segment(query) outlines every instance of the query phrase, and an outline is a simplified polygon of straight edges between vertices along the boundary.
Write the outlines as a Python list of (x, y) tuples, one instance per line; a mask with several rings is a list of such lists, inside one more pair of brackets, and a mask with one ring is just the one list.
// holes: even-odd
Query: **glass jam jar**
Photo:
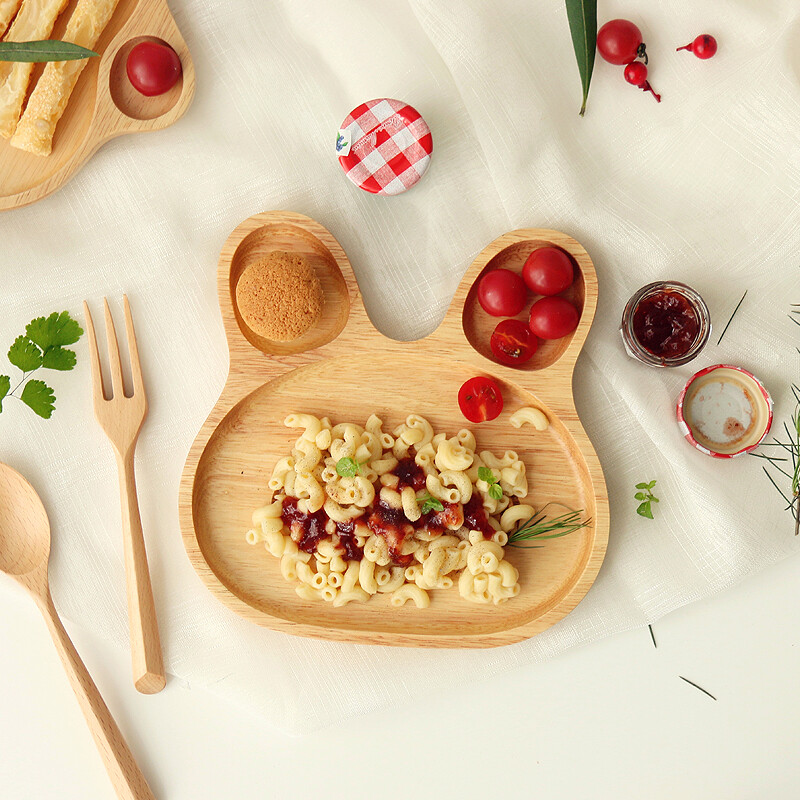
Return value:
[(686, 284), (674, 281), (653, 282), (643, 287), (631, 297), (624, 310), (620, 330), (625, 348), (629, 356), (651, 366), (660, 367), (673, 367), (686, 364), (696, 357), (708, 341), (711, 330), (711, 318), (707, 305), (699, 294)]

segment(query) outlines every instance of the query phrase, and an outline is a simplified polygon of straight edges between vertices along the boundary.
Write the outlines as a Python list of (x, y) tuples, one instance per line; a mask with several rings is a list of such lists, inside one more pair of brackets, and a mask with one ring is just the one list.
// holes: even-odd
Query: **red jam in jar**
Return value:
[(694, 289), (683, 283), (675, 281), (664, 281), (649, 284), (643, 287), (630, 298), (624, 310), (620, 329), (624, 346), (629, 356), (653, 367), (674, 367), (687, 363), (697, 356), (709, 339), (711, 328), (711, 320), (708, 308), (703, 299)]
[(636, 306), (633, 317), (633, 332), (640, 345), (655, 356), (670, 358), (680, 357), (688, 353), (698, 336), (700, 328), (698, 317), (692, 304), (684, 294), (673, 290), (662, 290), (642, 298)]

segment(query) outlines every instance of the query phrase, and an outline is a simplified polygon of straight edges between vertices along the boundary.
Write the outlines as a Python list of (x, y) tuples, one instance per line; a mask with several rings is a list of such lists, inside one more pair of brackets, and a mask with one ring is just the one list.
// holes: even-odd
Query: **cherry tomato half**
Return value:
[(499, 416), (503, 408), (503, 399), (499, 385), (490, 378), (479, 376), (467, 380), (461, 387), (458, 394), (458, 402), (461, 412), (470, 422), (477, 423), (492, 420)]
[(527, 361), (534, 355), (538, 348), (538, 339), (524, 322), (513, 319), (500, 321), (495, 328), (490, 339), (490, 345), (492, 353), (499, 362), (506, 365), (517, 366)]
[(180, 59), (174, 50), (169, 46), (156, 42), (144, 41), (133, 47), (128, 56), (126, 64), (127, 75), (134, 88), (141, 94), (149, 97), (163, 94), (170, 90), (179, 80), (182, 70)]
[(523, 267), (523, 279), (528, 288), (535, 293), (547, 296), (557, 295), (567, 289), (572, 283), (574, 279), (574, 268), (569, 256), (563, 251), (554, 247), (544, 247), (533, 251), (527, 259)]
[(562, 338), (575, 330), (579, 321), (579, 314), (577, 310), (570, 302), (560, 297), (545, 297), (535, 302), (531, 309), (529, 322), (531, 331), (542, 339), (549, 340)]
[(478, 286), (478, 300), (483, 309), (491, 315), (512, 317), (520, 313), (526, 304), (527, 294), (524, 281), (518, 274), (506, 269), (492, 269), (481, 280)]

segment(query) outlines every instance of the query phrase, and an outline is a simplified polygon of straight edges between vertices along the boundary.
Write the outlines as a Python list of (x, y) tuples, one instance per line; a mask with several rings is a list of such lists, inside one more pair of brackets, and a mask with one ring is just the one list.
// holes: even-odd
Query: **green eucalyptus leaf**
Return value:
[(5, 41), (0, 43), (0, 61), (37, 63), (42, 62), (79, 60), (97, 56), (96, 52), (72, 43), (58, 40), (37, 40), (39, 41), (17, 42)]
[(579, 115), (584, 116), (594, 64), (596, 51), (597, 21), (597, 0), (565, 0), (568, 19), (576, 58), (581, 80), (583, 92), (583, 99)]

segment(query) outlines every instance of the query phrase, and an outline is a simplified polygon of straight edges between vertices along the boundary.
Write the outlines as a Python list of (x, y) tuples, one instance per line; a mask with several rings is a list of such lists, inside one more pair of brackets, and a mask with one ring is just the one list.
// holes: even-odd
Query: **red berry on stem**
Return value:
[(619, 65), (624, 65), (641, 56), (647, 64), (646, 47), (642, 40), (641, 30), (632, 22), (622, 19), (615, 19), (604, 24), (597, 33), (597, 49), (603, 59), (612, 64)]
[(657, 101), (661, 103), (661, 96), (655, 93), (652, 87), (647, 80), (648, 70), (646, 66), (640, 62), (631, 62), (626, 67), (624, 71), (625, 80), (631, 84), (636, 86), (644, 91), (650, 91)]
[(715, 38), (708, 34), (703, 34), (698, 36), (688, 45), (676, 49), (676, 51), (689, 50), (697, 57), (704, 60), (712, 57), (716, 54), (718, 46)]

